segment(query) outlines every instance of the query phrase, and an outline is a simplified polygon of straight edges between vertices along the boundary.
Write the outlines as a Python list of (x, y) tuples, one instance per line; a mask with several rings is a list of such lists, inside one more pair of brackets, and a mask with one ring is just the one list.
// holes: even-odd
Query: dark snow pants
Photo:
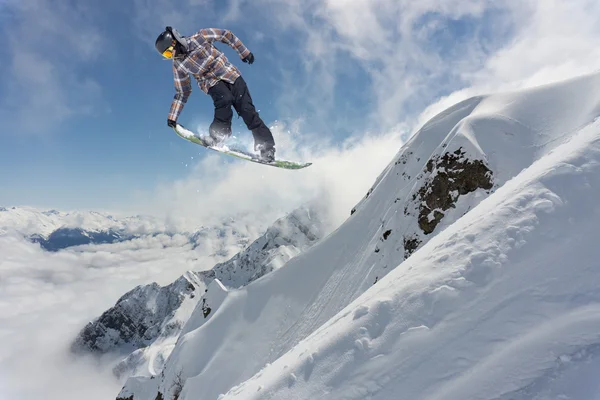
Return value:
[(231, 126), (233, 115), (232, 106), (234, 107), (238, 115), (241, 116), (248, 129), (252, 131), (255, 144), (255, 150), (257, 145), (265, 145), (269, 148), (274, 146), (274, 140), (271, 132), (261, 119), (253, 104), (248, 88), (244, 80), (240, 75), (233, 84), (223, 81), (219, 81), (216, 85), (209, 89), (208, 93), (213, 100), (215, 109), (214, 115), (214, 119), (209, 128), (209, 134), (216, 138), (223, 137), (227, 137), (231, 135)]

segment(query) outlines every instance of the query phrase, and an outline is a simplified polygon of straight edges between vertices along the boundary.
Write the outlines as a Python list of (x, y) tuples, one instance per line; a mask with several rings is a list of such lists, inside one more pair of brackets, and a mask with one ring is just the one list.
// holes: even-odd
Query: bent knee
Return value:
[(234, 98), (231, 94), (224, 94), (217, 96), (218, 97), (214, 100), (214, 104), (216, 108), (220, 108), (225, 107), (232, 106)]

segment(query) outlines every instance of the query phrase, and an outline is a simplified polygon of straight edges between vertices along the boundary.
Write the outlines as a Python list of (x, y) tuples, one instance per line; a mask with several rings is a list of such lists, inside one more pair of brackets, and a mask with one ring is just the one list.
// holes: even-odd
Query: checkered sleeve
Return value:
[(173, 66), (174, 82), (176, 93), (172, 102), (168, 118), (169, 119), (176, 121), (180, 114), (192, 91), (191, 83), (190, 79), (189, 74), (184, 71), (180, 69), (174, 64)]
[(216, 40), (226, 44), (233, 48), (239, 55), (241, 59), (243, 59), (248, 56), (250, 52), (238, 37), (233, 34), (230, 30), (225, 29), (211, 28), (199, 30), (200, 35), (204, 37), (206, 40), (211, 42)]

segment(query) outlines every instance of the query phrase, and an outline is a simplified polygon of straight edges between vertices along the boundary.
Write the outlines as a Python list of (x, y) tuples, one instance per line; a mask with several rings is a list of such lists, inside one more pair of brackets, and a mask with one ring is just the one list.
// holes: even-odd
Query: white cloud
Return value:
[[(526, 17), (512, 41), (488, 58), (483, 69), (469, 77), (473, 85), (486, 87), (490, 90), (528, 86), (543, 84), (591, 72), (600, 68), (600, 49), (597, 44), (600, 37), (600, 2), (589, 0), (568, 1), (562, 0), (530, 0), (528, 6), (533, 10)], [(521, 6), (519, 2), (514, 5), (514, 13)]]
[(529, 0), (525, 2), (515, 0), (507, 3), (516, 32), (511, 40), (481, 60), (480, 68), (461, 71), (461, 77), (465, 82), (464, 87), (434, 101), (421, 113), (414, 126), (419, 126), (444, 109), (468, 97), (535, 86), (567, 79), (600, 70), (600, 49), (597, 45), (600, 39), (600, 3), (593, 0), (568, 1), (564, 0)]
[(13, 398), (31, 399), (40, 398), (56, 399), (94, 396), (98, 399), (107, 397), (119, 389), (119, 384), (106, 378), (108, 374), (102, 374), (91, 364), (75, 362), (69, 359), (67, 351), (68, 342), (86, 320), (106, 305), (106, 299), (114, 298), (123, 287), (116, 281), (108, 285), (96, 276), (98, 270), (88, 269), (71, 255), (47, 255), (19, 238), (3, 236), (0, 240), (0, 251), (3, 256), (0, 262), (0, 272), (2, 276), (0, 283), (0, 339), (3, 345), (0, 349), (0, 398), (6, 399)]
[[(55, 253), (46, 252), (17, 235), (9, 234), (0, 236), (0, 351), (0, 399), (22, 399), (73, 400), (77, 399), (102, 400), (115, 398), (123, 384), (112, 376), (111, 368), (115, 360), (112, 355), (101, 361), (71, 356), (68, 349), (72, 341), (85, 324), (113, 305), (126, 292), (138, 285), (155, 281), (162, 285), (169, 284), (187, 270), (203, 270), (229, 258), (240, 250), (239, 236), (221, 239), (216, 231), (208, 231), (200, 246), (193, 248), (185, 237), (160, 235), (113, 245), (85, 246)], [(260, 233), (236, 225), (239, 234)]]

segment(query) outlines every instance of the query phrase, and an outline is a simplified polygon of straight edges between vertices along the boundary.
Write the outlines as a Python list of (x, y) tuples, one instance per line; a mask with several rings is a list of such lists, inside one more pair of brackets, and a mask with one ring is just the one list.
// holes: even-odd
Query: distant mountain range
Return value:
[(67, 212), (55, 210), (42, 210), (31, 207), (0, 207), (0, 234), (6, 234), (11, 232), (20, 234), (32, 241), (39, 244), (48, 251), (55, 251), (81, 245), (115, 243), (158, 233), (171, 234), (160, 220), (147, 216), (137, 216), (118, 218), (110, 214), (93, 211), (81, 211)]
[(109, 244), (133, 239), (140, 236), (125, 233), (111, 229), (104, 231), (89, 231), (79, 228), (59, 228), (46, 237), (36, 234), (29, 236), (30, 240), (41, 245), (45, 250), (52, 251), (56, 251), (74, 246), (92, 244)]
[(248, 239), (236, 232), (234, 220), (230, 219), (224, 220), (220, 225), (204, 227), (200, 227), (193, 231), (180, 231), (166, 225), (164, 221), (155, 217), (138, 215), (134, 216), (116, 217), (110, 214), (93, 211), (79, 211), (69, 212), (53, 210), (42, 210), (31, 207), (0, 207), (0, 234), (18, 233), (34, 243), (39, 243), (43, 249), (53, 252), (78, 246), (86, 245), (109, 244), (127, 241), (148, 236), (165, 235), (169, 236), (180, 235), (187, 236), (190, 243), (197, 245), (208, 236), (224, 237), (229, 234), (237, 236), (239, 240), (247, 244)]

